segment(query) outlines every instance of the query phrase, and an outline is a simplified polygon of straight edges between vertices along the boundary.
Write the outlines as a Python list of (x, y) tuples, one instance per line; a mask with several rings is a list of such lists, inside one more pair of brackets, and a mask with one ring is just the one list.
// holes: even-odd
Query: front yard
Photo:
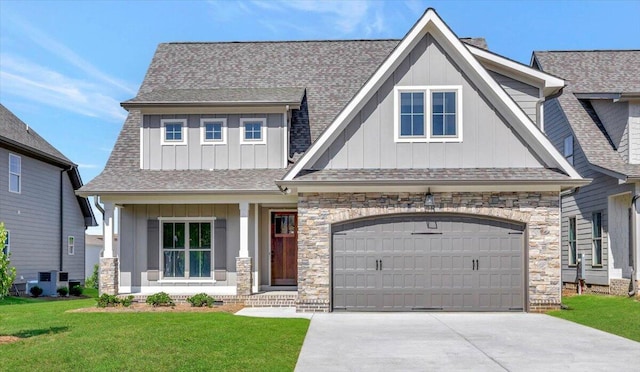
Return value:
[(554, 311), (547, 314), (568, 320), (640, 342), (640, 302), (632, 298), (606, 296), (586, 295), (563, 298), (563, 303), (570, 308), (566, 310)]
[(309, 323), (307, 319), (271, 319), (243, 317), (225, 313), (71, 313), (65, 311), (95, 305), (95, 299), (56, 301), (25, 300), (8, 299), (15, 304), (0, 306), (0, 336), (17, 336), (19, 341), (0, 345), (0, 364), (3, 370), (32, 370), (36, 367), (43, 370), (293, 370), (299, 354)]

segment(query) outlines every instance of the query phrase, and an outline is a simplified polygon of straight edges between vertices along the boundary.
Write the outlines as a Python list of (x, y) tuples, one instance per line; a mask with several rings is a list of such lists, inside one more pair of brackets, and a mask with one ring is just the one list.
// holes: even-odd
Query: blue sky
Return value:
[(119, 103), (135, 96), (158, 43), (174, 41), (222, 41), (401, 38), (428, 7), (433, 7), (459, 37), (485, 37), (492, 51), (527, 64), (533, 50), (608, 49), (640, 49), (640, 1), (418, 1), (156, 1), (23, 1), (1, 0), (0, 5), (0, 101), (78, 165), (84, 181), (88, 182), (103, 169), (126, 115)]

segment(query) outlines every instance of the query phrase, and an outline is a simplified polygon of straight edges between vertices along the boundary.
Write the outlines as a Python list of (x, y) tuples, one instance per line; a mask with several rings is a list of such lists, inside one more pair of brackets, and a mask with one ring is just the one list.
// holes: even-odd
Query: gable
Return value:
[[(532, 150), (525, 145), (505, 119), (501, 116), (480, 91), (465, 75), (457, 64), (448, 56), (434, 35), (426, 33), (398, 66), (318, 159), (309, 169), (366, 169), (474, 168), (535, 168), (544, 166), (536, 157)], [(413, 87), (418, 86), (459, 86), (462, 100), (461, 123), (462, 142), (400, 142), (393, 140), (396, 136), (394, 125), (394, 88)], [(427, 114), (426, 124), (430, 121)]]

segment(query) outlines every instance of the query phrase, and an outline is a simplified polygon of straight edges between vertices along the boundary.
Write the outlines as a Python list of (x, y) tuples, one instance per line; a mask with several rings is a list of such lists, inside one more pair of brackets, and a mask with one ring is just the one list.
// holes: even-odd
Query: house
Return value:
[[(484, 50), (482, 40), (461, 39), (429, 8), (402, 40), (369, 40), (217, 43), (166, 43), (158, 47), (137, 96), (121, 104), (129, 113), (104, 171), (78, 191), (81, 196), (98, 196), (104, 204), (105, 247), (101, 265), (101, 292), (150, 294), (161, 290), (175, 294), (205, 292), (248, 300), (257, 293), (278, 295), (289, 289), (298, 311), (400, 311), (423, 310), (477, 311), (531, 311), (560, 307), (559, 193), (587, 183), (543, 134), (541, 108), (546, 97), (559, 93), (565, 81)], [(120, 212), (119, 247), (113, 246), (115, 208)]]
[(87, 200), (73, 194), (83, 185), (77, 166), (0, 103), (0, 217), (9, 233), (7, 250), (11, 253), (11, 265), (17, 269), (17, 282), (39, 280), (39, 273), (55, 271), (69, 274), (62, 277), (68, 281), (84, 281), (84, 235), (86, 227), (96, 225), (95, 217)]
[(582, 176), (594, 180), (590, 184), (562, 195), (562, 280), (565, 287), (575, 290), (578, 277), (578, 260), (582, 257), (584, 292), (625, 295), (634, 291), (631, 280), (638, 281), (638, 258), (640, 254), (639, 224), (637, 199), (640, 191), (640, 50), (553, 51), (534, 52), (532, 59), (532, 67), (565, 79), (567, 85), (562, 94), (544, 104), (545, 130), (554, 145), (573, 165)]

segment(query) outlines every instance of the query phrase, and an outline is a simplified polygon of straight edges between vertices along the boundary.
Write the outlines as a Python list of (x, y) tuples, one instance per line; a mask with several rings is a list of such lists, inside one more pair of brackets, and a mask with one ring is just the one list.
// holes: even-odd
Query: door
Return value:
[(297, 286), (297, 212), (289, 211), (287, 212), (271, 212), (271, 285), (276, 286)]
[(469, 216), (422, 214), (385, 217), (342, 224), (333, 228), (333, 310), (378, 311), (495, 311), (524, 310), (524, 225)]

